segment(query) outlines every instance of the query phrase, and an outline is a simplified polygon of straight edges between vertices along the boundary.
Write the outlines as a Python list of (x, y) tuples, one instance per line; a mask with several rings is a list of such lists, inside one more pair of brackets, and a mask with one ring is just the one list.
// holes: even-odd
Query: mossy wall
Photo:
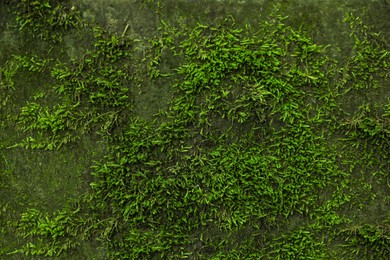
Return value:
[(70, 259), (387, 259), (389, 255), (389, 137), (390, 133), (389, 64), (389, 25), (390, 6), (387, 1), (292, 1), (161, 1), (143, 0), (91, 1), (22, 0), (0, 2), (0, 221), (1, 231), (0, 256), (5, 259), (43, 258)]

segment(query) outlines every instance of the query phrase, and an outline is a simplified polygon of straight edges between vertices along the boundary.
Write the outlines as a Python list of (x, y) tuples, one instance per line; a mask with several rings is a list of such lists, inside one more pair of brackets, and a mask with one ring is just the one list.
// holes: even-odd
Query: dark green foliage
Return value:
[(55, 0), (20, 0), (17, 6), (17, 21), (20, 27), (20, 31), (30, 31), (36, 36), (42, 39), (56, 42), (61, 41), (62, 32), (70, 28), (77, 28), (81, 26), (81, 22), (79, 17), (79, 13), (74, 6), (71, 6), (67, 3), (61, 3), (61, 1)]
[(120, 112), (131, 108), (131, 100), (129, 96), (129, 74), (127, 65), (121, 66), (123, 61), (130, 57), (129, 50), (131, 46), (130, 41), (114, 36), (107, 37), (101, 29), (97, 27), (94, 30), (95, 42), (94, 49), (85, 53), (81, 60), (73, 60), (70, 65), (58, 62), (53, 66), (50, 60), (24, 56), (15, 56), (16, 68), (36, 72), (46, 73), (49, 69), (54, 82), (50, 92), (59, 96), (61, 103), (52, 107), (42, 107), (37, 101), (44, 95), (38, 92), (34, 97), (34, 101), (21, 108), (21, 112), (18, 121), (20, 127), (23, 131), (33, 135), (28, 137), (18, 145), (22, 147), (56, 149), (67, 143), (71, 143), (80, 139), (82, 135), (90, 132), (97, 127), (99, 133), (105, 135), (113, 129), (120, 119)]
[(352, 226), (345, 229), (341, 231), (343, 236), (347, 243), (347, 251), (351, 250), (357, 257), (367, 259), (385, 259), (389, 258), (390, 254), (390, 232), (388, 224), (378, 225), (366, 224), (361, 225)]
[[(26, 148), (45, 148), (51, 150), (57, 148), (57, 149), (70, 142), (74, 142), (78, 139), (77, 132), (77, 127), (71, 122), (75, 119), (71, 117), (77, 107), (78, 106), (68, 107), (65, 105), (56, 106), (51, 109), (43, 108), (38, 103), (30, 102), (22, 110), (18, 120), (20, 124), (24, 125), (22, 128), (24, 132), (39, 132), (36, 138), (30, 136), (19, 145)], [(47, 135), (51, 137), (46, 137)]]
[[(342, 103), (349, 93), (366, 87), (368, 92), (380, 88), (379, 82), (385, 80), (389, 57), (385, 43), (367, 34), (368, 28), (357, 18), (350, 16), (345, 20), (350, 23), (354, 42), (354, 53), (344, 68), (328, 55), (329, 48), (316, 44), (302, 29), (298, 30), (286, 24), (287, 19), (276, 10), (270, 17), (262, 17), (255, 28), (238, 24), (231, 15), (213, 26), (199, 23), (193, 26), (182, 23), (177, 28), (164, 21), (157, 36), (140, 44), (147, 44), (143, 58), (136, 54), (136, 44), (139, 41), (108, 33), (98, 26), (90, 26), (86, 30), (92, 42), (81, 56), (73, 59), (44, 58), (34, 54), (15, 55), (0, 71), (1, 117), (16, 125), (21, 136), (17, 144), (7, 148), (60, 149), (94, 137), (104, 144), (104, 153), (87, 166), (89, 189), (75, 202), (49, 214), (30, 206), (13, 225), (21, 242), (14, 249), (0, 251), (0, 254), (74, 257), (84, 244), (93, 241), (104, 253), (102, 257), (111, 259), (329, 259), (339, 256), (334, 246), (335, 241), (349, 249), (343, 254), (347, 259), (352, 256), (388, 258), (388, 225), (361, 224), (354, 230), (346, 226), (357, 219), (350, 209), (362, 205), (361, 199), (370, 204), (379, 194), (366, 194), (388, 182), (388, 175), (376, 183), (369, 181), (388, 166), (390, 102), (380, 106), (363, 105), (350, 115), (344, 111)], [(26, 6), (19, 5), (17, 19), (21, 24), (21, 29), (30, 28), (44, 39), (61, 42), (62, 33), (71, 28), (79, 28), (81, 16), (71, 7), (53, 1), (22, 1)], [(173, 100), (149, 122), (132, 111), (136, 96), (135, 82), (169, 83)], [(26, 96), (21, 105), (9, 99), (14, 90), (22, 92), (17, 74), (44, 78), (43, 84)], [(17, 109), (17, 119), (11, 119), (3, 116), (5, 109)], [(5, 174), (0, 187), (8, 187)], [(382, 151), (375, 155), (369, 150), (374, 148)], [(169, 57), (176, 61), (172, 64), (165, 60)]]
[(363, 23), (363, 19), (350, 14), (345, 17), (344, 21), (350, 23), (351, 32), (350, 36), (352, 37), (354, 42), (353, 53), (354, 54), (350, 61), (346, 69), (349, 70), (348, 77), (347, 77), (355, 89), (370, 88), (375, 88), (379, 87), (380, 79), (385, 77), (389, 69), (389, 65), (388, 61), (390, 56), (390, 52), (386, 48), (386, 43), (379, 33), (370, 32), (369, 27)]
[(271, 257), (275, 259), (326, 259), (327, 255), (325, 252), (324, 243), (320, 241), (308, 230), (301, 229), (289, 234), (283, 235), (282, 237), (275, 240), (272, 244), (270, 249), (272, 250), (269, 255)]
[[(390, 145), (389, 141), (390, 133), (390, 121), (387, 115), (388, 111), (388, 107), (384, 114), (381, 116), (375, 113), (368, 103), (359, 107), (359, 110), (344, 123), (347, 133), (351, 138), (362, 139), (378, 147), (377, 149), (386, 153), (389, 149)], [(356, 142), (356, 146), (359, 146), (360, 141)]]
[[(327, 154), (325, 141), (322, 136), (314, 137), (307, 116), (299, 111), (299, 105), (303, 105), (303, 89), (317, 96), (317, 87), (327, 83), (321, 70), (327, 60), (321, 58), (321, 47), (312, 44), (310, 40), (296, 33), (288, 35), (287, 39), (298, 46), (284, 49), (278, 46), (276, 39), (266, 37), (267, 33), (282, 34), (283, 30), (267, 25), (265, 35), (253, 36), (257, 33), (233, 28), (229, 25), (224, 25), (219, 29), (199, 25), (189, 32), (190, 37), (180, 43), (181, 51), (177, 54), (185, 56), (184, 63), (177, 69), (180, 79), (175, 86), (177, 98), (172, 101), (170, 109), (164, 115), (172, 121), (158, 126), (137, 120), (129, 123), (123, 135), (111, 141), (117, 144), (103, 161), (94, 165), (94, 176), (98, 179), (91, 184), (101, 200), (105, 201), (109, 211), (123, 218), (126, 224), (120, 233), (135, 232), (140, 225), (157, 236), (168, 235), (157, 230), (175, 230), (184, 236), (180, 241), (165, 237), (174, 244), (168, 247), (157, 239), (158, 245), (142, 243), (136, 247), (126, 247), (127, 256), (118, 244), (112, 255), (124, 257), (134, 257), (160, 255), (176, 256), (193, 232), (213, 227), (219, 230), (239, 230), (250, 224), (260, 229), (266, 223), (274, 224), (279, 217), (287, 217), (295, 213), (307, 214), (314, 203), (318, 202), (318, 192), (340, 173), (334, 165), (334, 157)], [(233, 128), (248, 122), (254, 134), (265, 135), (264, 146), (242, 140), (235, 140), (237, 128)], [(306, 51), (305, 59), (318, 66), (314, 68), (313, 76), (303, 73), (294, 62), (299, 48), (307, 48), (312, 45), (312, 52)], [(279, 120), (289, 125), (272, 134), (260, 128), (269, 127)], [(288, 60), (293, 64), (282, 69), (281, 65)], [(209, 238), (208, 245), (216, 244), (215, 238)], [(237, 143), (228, 145), (232, 139), (226, 139), (229, 134)], [(317, 54), (323, 61), (315, 61)], [(224, 123), (232, 127), (223, 129)], [(229, 243), (220, 249), (226, 250)], [(201, 249), (197, 254), (205, 254)], [(292, 82), (299, 81), (301, 85)]]
[(118, 36), (108, 36), (98, 27), (93, 29), (95, 40), (94, 49), (85, 53), (81, 59), (77, 60), (73, 60), (71, 66), (65, 64), (59, 63), (52, 69), (51, 74), (60, 83), (54, 88), (58, 94), (63, 95), (75, 102), (80, 101), (85, 101), (97, 109), (102, 109), (120, 107), (125, 108), (130, 106), (128, 94), (129, 89), (126, 85), (129, 76), (126, 70), (128, 66), (123, 64), (124, 59), (129, 57), (129, 52), (131, 48), (131, 41), (126, 39), (119, 38)]
[(27, 212), (23, 213), (18, 228), (24, 237), (38, 237), (37, 241), (27, 243), (23, 248), (13, 253), (21, 252), (26, 255), (33, 255), (56, 256), (67, 250), (80, 246), (80, 243), (76, 242), (77, 238), (81, 238), (86, 236), (86, 230), (81, 229), (86, 223), (84, 219), (78, 219), (75, 217), (77, 211), (72, 212), (65, 210), (56, 214), (52, 217), (44, 216), (37, 209), (29, 209)]

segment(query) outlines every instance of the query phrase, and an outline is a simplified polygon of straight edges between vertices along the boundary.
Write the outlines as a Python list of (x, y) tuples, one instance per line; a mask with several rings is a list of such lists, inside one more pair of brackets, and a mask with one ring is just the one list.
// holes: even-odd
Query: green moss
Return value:
[[(165, 19), (152, 38), (136, 39), (134, 32), (110, 33), (98, 25), (86, 22), (71, 4), (54, 1), (23, 1), (23, 5), (14, 5), (21, 32), (32, 30), (46, 44), (34, 46), (29, 52), (13, 54), (0, 68), (2, 134), (1, 197), (0, 220), (1, 232), (10, 242), (1, 243), (0, 256), (31, 257), (141, 259), (216, 258), (231, 259), (287, 258), (332, 259), (360, 257), (388, 258), (388, 177), (386, 173), (389, 162), (388, 145), (390, 103), (383, 98), (376, 103), (374, 97), (386, 86), (389, 61), (386, 42), (358, 17), (349, 14), (344, 21), (350, 26), (351, 52), (344, 64), (332, 56), (337, 52), (334, 47), (317, 43), (304, 29), (289, 25), (290, 20), (276, 6), (271, 14), (257, 19), (257, 23), (243, 24), (233, 15), (227, 15), (210, 23), (181, 21), (174, 24)], [(84, 32), (81, 37), (91, 42), (84, 45), (85, 55), (73, 55), (70, 60), (64, 51), (57, 53), (50, 46), (61, 49), (68, 48), (62, 39), (73, 31)], [(153, 9), (159, 17), (168, 6), (154, 1), (140, 1), (139, 7)], [(168, 92), (150, 109), (152, 97), (147, 92), (159, 86)]]

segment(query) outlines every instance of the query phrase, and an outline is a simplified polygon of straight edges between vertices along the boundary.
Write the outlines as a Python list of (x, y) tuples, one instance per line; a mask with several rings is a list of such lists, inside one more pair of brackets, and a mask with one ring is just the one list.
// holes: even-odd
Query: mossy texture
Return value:
[[(389, 82), (390, 56), (387, 35), (379, 33), (381, 27), (371, 21), (372, 7), (361, 8), (357, 0), (352, 7), (340, 3), (332, 9), (326, 0), (321, 7), (305, 1), (206, 1), (89, 1), (24, 0), (1, 2), (3, 42), (18, 41), (8, 52), (1, 46), (0, 81), (1, 154), (0, 161), (0, 223), (1, 231), (0, 256), (9, 259), (33, 258), (86, 259), (389, 259), (389, 211), (390, 115)], [(322, 13), (329, 11), (338, 20), (315, 16), (316, 10)]]

